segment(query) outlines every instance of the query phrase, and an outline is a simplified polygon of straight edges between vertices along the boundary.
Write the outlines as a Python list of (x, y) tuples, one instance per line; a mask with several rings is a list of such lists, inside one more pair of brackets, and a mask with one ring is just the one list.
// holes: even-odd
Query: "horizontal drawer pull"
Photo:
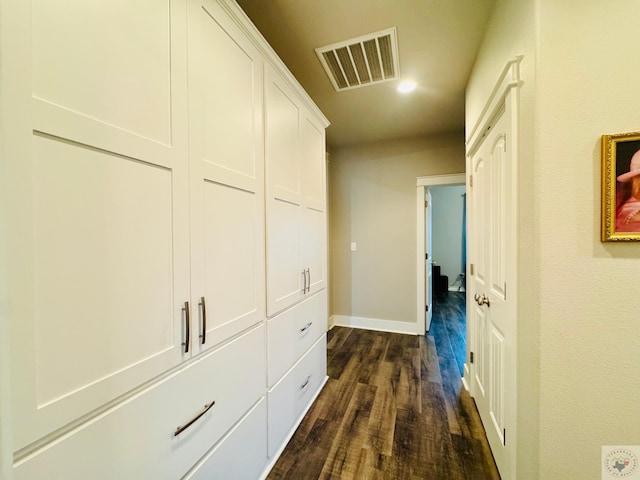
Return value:
[(201, 411), (188, 422), (185, 425), (177, 427), (176, 431), (174, 432), (174, 436), (178, 435), (188, 428), (207, 412), (215, 405), (215, 400), (210, 403), (205, 405)]
[(301, 334), (302, 333), (309, 329), (312, 325), (313, 322), (308, 322), (304, 327), (300, 329)]
[(305, 382), (298, 388), (301, 390), (305, 389), (308, 385), (310, 381), (311, 377), (311, 375), (310, 375), (306, 378)]

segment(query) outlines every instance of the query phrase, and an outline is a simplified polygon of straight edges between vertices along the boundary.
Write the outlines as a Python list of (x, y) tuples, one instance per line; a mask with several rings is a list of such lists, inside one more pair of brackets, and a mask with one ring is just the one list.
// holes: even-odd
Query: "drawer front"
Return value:
[(255, 480), (260, 476), (267, 464), (267, 412), (266, 399), (263, 398), (223, 440), (203, 458), (201, 462), (189, 473), (182, 480), (209, 480), (218, 479)]
[(269, 320), (267, 324), (268, 352), (268, 383), (269, 387), (273, 386), (291, 367), (327, 330), (327, 291), (323, 291), (275, 317)]
[(326, 335), (323, 335), (284, 378), (268, 392), (268, 422), (269, 444), (269, 456), (272, 457), (279, 448), (301, 415), (310, 403), (323, 383), (326, 376)]
[[(118, 405), (103, 415), (93, 419), (14, 465), (16, 480), (114, 480), (164, 479), (174, 480), (183, 476), (265, 392), (265, 326), (261, 325), (154, 385), (148, 389)], [(213, 400), (216, 404), (180, 435), (174, 436), (177, 427), (184, 425)]]

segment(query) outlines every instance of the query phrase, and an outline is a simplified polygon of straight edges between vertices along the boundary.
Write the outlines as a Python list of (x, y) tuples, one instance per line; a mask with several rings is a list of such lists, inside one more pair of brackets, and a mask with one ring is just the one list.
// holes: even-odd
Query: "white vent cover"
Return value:
[(399, 77), (399, 66), (397, 50), (396, 29), (393, 27), (388, 29), (331, 45), (314, 49), (332, 83), (337, 92), (361, 87), (392, 80)]

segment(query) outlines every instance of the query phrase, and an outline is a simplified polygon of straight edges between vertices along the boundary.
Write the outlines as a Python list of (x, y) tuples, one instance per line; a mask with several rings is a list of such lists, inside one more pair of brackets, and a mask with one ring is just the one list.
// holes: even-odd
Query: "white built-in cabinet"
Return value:
[(2, 201), (11, 205), (1, 222), (6, 235), (6, 272), (10, 319), (11, 419), (11, 440), (0, 442), (14, 461), (15, 480), (258, 478), (265, 475), (326, 379), (326, 186), (324, 132), (327, 122), (232, 0), (113, 1), (41, 0), (22, 2), (0, 0), (5, 28), (0, 32), (1, 56), (4, 121), (2, 133)]
[(273, 315), (326, 287), (326, 193), (325, 132), (321, 120), (310, 114), (291, 87), (273, 68), (267, 67), (265, 82), (265, 108), (267, 199), (267, 311), (269, 316)]

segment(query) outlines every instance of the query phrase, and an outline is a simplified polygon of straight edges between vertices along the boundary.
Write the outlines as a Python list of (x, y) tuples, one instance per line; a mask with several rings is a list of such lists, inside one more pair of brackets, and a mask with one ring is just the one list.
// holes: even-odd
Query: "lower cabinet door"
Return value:
[(267, 351), (268, 359), (267, 366), (268, 386), (272, 387), (302, 356), (327, 330), (327, 291), (324, 290), (267, 321)]
[[(204, 354), (183, 369), (172, 374), (147, 389), (115, 406), (110, 410), (82, 424), (36, 451), (14, 462), (15, 480), (175, 480), (183, 477), (263, 395), (266, 387), (265, 362), (265, 325), (260, 325), (209, 354)], [(181, 433), (176, 433), (181, 427), (185, 427)]]
[(267, 464), (267, 411), (266, 400), (264, 397), (208, 454), (182, 480), (215, 480), (213, 479), (255, 480), (260, 476)]
[(311, 348), (275, 386), (268, 391), (268, 410), (269, 456), (272, 457), (279, 449), (286, 438), (311, 402), (322, 385), (326, 377), (326, 335), (323, 335)]

